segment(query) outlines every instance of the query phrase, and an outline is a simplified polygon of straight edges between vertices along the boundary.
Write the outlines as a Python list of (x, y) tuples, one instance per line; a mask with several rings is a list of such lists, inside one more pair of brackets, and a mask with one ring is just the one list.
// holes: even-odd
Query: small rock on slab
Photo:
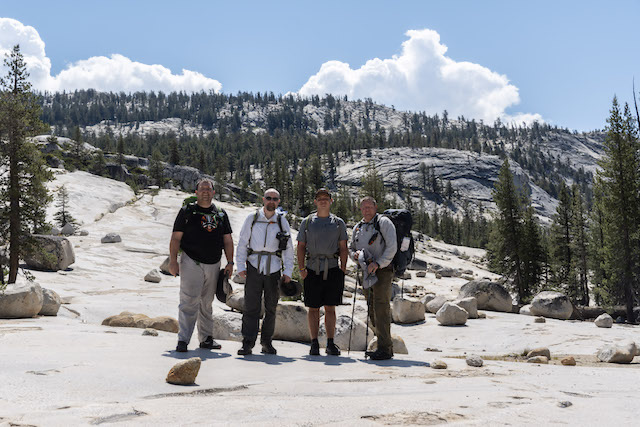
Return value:
[(61, 230), (61, 234), (68, 236), (73, 235), (75, 232), (75, 228), (72, 224), (68, 223), (64, 225)]
[(561, 360), (561, 364), (565, 366), (575, 366), (576, 364), (575, 358), (572, 355)]
[(436, 314), (436, 318), (439, 323), (444, 326), (464, 325), (467, 322), (468, 314), (466, 310), (453, 303), (447, 302), (440, 308)]
[(631, 362), (635, 356), (637, 351), (636, 345), (632, 342), (618, 346), (609, 346), (605, 347), (598, 352), (597, 356), (600, 361), (610, 363), (614, 363), (627, 364)]
[(416, 273), (416, 277), (422, 277), (420, 278), (426, 277), (426, 271), (419, 271)]
[(544, 356), (548, 359), (551, 359), (550, 351), (548, 348), (544, 347), (540, 347), (532, 350), (528, 352), (527, 357), (527, 358), (531, 358), (537, 356)]
[(166, 377), (166, 382), (177, 385), (189, 385), (194, 384), (201, 365), (201, 359), (198, 357), (194, 357), (180, 362), (173, 366)]
[(594, 322), (595, 325), (600, 328), (611, 328), (614, 322), (613, 318), (609, 315), (609, 314), (605, 313), (596, 318)]
[(548, 364), (549, 359), (545, 356), (535, 356), (527, 359), (528, 364), (529, 363)]
[(560, 403), (559, 401), (557, 406), (561, 408), (566, 408), (572, 406), (572, 402), (568, 401), (561, 401)]
[(144, 278), (145, 281), (154, 283), (158, 283), (160, 282), (162, 278), (160, 273), (157, 269), (153, 269), (147, 273)]
[(546, 323), (546, 319), (543, 317), (537, 317), (534, 319), (534, 323)]
[(475, 367), (482, 367), (483, 365), (483, 360), (481, 357), (477, 356), (467, 356), (466, 358), (466, 362), (468, 366)]
[(145, 336), (158, 336), (158, 334), (157, 330), (151, 328), (147, 328), (143, 331), (142, 335)]
[(447, 369), (447, 365), (444, 361), (438, 360), (437, 360), (430, 364), (431, 368), (436, 369)]
[(55, 291), (48, 289), (42, 289), (43, 297), (43, 304), (42, 308), (38, 314), (45, 316), (57, 316), (57, 314), (61, 304), (61, 299)]
[(121, 236), (115, 233), (109, 233), (101, 239), (101, 243), (117, 243), (122, 241)]

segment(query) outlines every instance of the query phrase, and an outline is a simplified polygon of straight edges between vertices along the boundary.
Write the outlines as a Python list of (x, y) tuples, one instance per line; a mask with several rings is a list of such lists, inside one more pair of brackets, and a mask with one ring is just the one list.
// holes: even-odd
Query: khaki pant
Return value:
[(391, 311), (390, 304), (392, 289), (392, 282), (394, 274), (392, 266), (376, 270), (377, 281), (365, 294), (368, 303), (370, 322), (373, 330), (378, 339), (378, 349), (393, 354), (393, 347), (390, 330), (391, 316)]
[(213, 335), (212, 304), (215, 294), (220, 267), (220, 262), (213, 264), (205, 264), (196, 262), (183, 252), (181, 256), (180, 267), (180, 299), (178, 320), (179, 324), (178, 340), (189, 343), (197, 320), (199, 341), (203, 342), (207, 337)]

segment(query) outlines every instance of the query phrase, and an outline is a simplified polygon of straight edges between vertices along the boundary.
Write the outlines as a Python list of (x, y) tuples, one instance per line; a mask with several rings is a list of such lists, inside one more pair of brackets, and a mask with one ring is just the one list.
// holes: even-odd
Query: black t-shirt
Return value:
[(183, 236), (181, 240), (180, 247), (189, 257), (198, 262), (205, 264), (214, 264), (220, 261), (224, 246), (223, 235), (232, 233), (232, 231), (228, 217), (224, 210), (218, 210), (213, 204), (208, 208), (203, 208), (194, 203), (182, 208), (179, 212), (174, 223), (173, 231), (184, 232)]

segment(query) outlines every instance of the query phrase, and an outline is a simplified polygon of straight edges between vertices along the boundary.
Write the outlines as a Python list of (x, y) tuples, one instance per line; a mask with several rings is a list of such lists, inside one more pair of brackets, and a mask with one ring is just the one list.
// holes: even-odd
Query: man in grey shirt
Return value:
[(344, 287), (344, 277), (348, 257), (346, 225), (343, 220), (330, 213), (332, 201), (331, 193), (326, 188), (321, 188), (316, 192), (314, 203), (317, 208), (317, 212), (306, 217), (301, 224), (298, 235), (297, 258), (301, 276), (304, 281), (304, 297), (305, 305), (309, 308), (308, 317), (309, 328), (312, 341), (309, 355), (319, 355), (319, 345), (318, 340), (320, 307), (325, 306), (325, 324), (327, 335), (327, 341), (326, 354), (331, 355), (340, 355), (340, 350), (334, 342), (336, 319), (335, 306), (341, 304)]
[(378, 347), (375, 352), (365, 352), (372, 360), (384, 360), (393, 358), (393, 348), (390, 330), (391, 316), (390, 303), (393, 277), (394, 273), (392, 263), (397, 249), (396, 230), (391, 220), (384, 216), (377, 214), (377, 203), (373, 197), (368, 196), (362, 199), (360, 207), (363, 218), (353, 229), (352, 239), (349, 250), (353, 260), (357, 262), (362, 252), (366, 253), (368, 257), (365, 261), (368, 274), (376, 274), (377, 280), (373, 286), (365, 291), (369, 308), (369, 316), (375, 333), (378, 339)]

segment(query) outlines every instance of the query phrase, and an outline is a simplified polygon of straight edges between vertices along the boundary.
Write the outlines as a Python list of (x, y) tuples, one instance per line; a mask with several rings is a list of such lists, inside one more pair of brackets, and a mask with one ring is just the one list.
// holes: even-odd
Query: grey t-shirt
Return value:
[(348, 239), (346, 225), (342, 219), (332, 214), (328, 217), (318, 217), (315, 213), (303, 220), (299, 229), (297, 241), (306, 243), (306, 248), (308, 261), (307, 267), (318, 274), (324, 270), (324, 258), (327, 258), (328, 268), (333, 268), (338, 266), (338, 259), (336, 255), (339, 251), (339, 241), (345, 241)]

